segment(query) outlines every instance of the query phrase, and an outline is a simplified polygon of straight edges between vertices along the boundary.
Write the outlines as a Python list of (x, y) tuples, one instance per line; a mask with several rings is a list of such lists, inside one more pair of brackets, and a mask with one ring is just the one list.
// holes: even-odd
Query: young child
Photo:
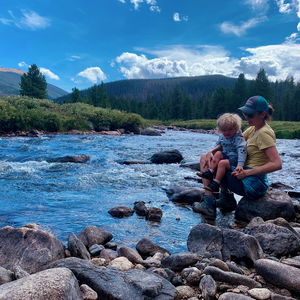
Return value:
[[(201, 173), (196, 174), (211, 181), (206, 188), (212, 192), (219, 192), (220, 183), (224, 176), (227, 170), (241, 172), (243, 169), (247, 154), (246, 149), (246, 143), (241, 131), (241, 118), (236, 114), (226, 113), (217, 118), (217, 128), (220, 134), (220, 135), (215, 147), (206, 154), (206, 158), (208, 169)], [(215, 179), (214, 177), (215, 171), (216, 172)]]

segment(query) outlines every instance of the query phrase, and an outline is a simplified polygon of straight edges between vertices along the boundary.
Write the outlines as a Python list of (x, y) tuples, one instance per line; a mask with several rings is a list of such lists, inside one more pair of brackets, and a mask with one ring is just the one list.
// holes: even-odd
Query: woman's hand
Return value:
[(246, 170), (242, 169), (239, 171), (235, 170), (232, 172), (232, 176), (233, 175), (238, 179), (242, 179), (246, 177), (247, 175), (248, 177), (248, 171), (250, 170)]

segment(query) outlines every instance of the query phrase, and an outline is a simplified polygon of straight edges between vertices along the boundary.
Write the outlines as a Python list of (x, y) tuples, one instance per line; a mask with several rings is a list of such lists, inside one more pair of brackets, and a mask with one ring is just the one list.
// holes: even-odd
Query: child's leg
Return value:
[(224, 160), (220, 160), (218, 164), (217, 171), (215, 178), (215, 180), (219, 183), (221, 182), (225, 175), (226, 171), (230, 169), (230, 161), (227, 159), (222, 159)]
[(219, 162), (224, 158), (222, 153), (221, 151), (217, 151), (213, 156), (213, 158), (212, 160), (209, 164), (209, 169), (212, 169), (210, 170), (215, 171), (218, 166)]

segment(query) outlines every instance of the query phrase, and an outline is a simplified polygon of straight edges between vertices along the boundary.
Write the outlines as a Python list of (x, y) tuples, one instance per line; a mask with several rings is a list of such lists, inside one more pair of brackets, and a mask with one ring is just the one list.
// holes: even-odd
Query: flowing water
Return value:
[[(146, 160), (154, 153), (165, 150), (178, 149), (183, 155), (187, 162), (198, 160), (200, 154), (212, 147), (217, 139), (217, 135), (195, 133), (186, 131), (167, 131), (164, 135), (156, 137), (133, 135), (112, 136), (92, 135), (45, 135), (39, 138), (17, 137), (0, 137), (0, 206), (0, 227), (8, 225), (17, 227), (30, 223), (39, 223), (43, 229), (51, 232), (65, 243), (70, 233), (78, 233), (87, 225), (100, 226), (114, 235), (113, 241), (121, 245), (134, 246), (142, 237), (147, 237), (174, 253), (187, 250), (186, 241), (191, 228), (203, 221), (200, 215), (193, 212), (190, 207), (179, 206), (169, 201), (164, 189), (173, 185), (188, 186), (201, 186), (197, 182), (185, 180), (186, 176), (195, 176), (195, 171), (181, 167), (177, 164), (161, 165), (150, 164), (126, 165), (119, 164), (119, 160)], [(278, 181), (298, 188), (300, 181), (300, 159), (291, 156), (300, 153), (300, 140), (278, 140), (278, 149), (282, 157), (284, 165), (283, 170), (269, 175), (270, 182)], [(117, 219), (108, 214), (109, 209), (121, 205), (132, 207), (135, 201), (145, 201), (147, 206), (158, 206), (164, 211), (161, 223), (150, 222), (135, 214), (129, 218)], [(79, 155), (88, 154), (92, 159), (86, 164), (62, 163), (48, 163), (47, 159), (69, 155)], [(218, 225), (225, 226), (232, 220), (232, 216), (223, 217), (219, 214), (217, 219)]]

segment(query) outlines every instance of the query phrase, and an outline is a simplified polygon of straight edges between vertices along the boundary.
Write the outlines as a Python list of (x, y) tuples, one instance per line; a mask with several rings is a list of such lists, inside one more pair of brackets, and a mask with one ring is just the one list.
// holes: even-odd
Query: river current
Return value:
[[(177, 149), (181, 152), (186, 162), (197, 161), (200, 154), (212, 147), (217, 139), (217, 135), (195, 133), (186, 131), (167, 131), (161, 136), (151, 136), (129, 135), (115, 136), (93, 135), (44, 135), (38, 138), (20, 137), (0, 137), (0, 227), (8, 225), (17, 227), (30, 223), (39, 223), (43, 229), (51, 232), (65, 243), (69, 234), (79, 232), (87, 225), (100, 226), (114, 235), (113, 241), (120, 245), (134, 246), (142, 237), (147, 237), (174, 253), (187, 250), (186, 241), (191, 228), (203, 221), (200, 215), (193, 212), (191, 208), (177, 205), (169, 200), (164, 189), (174, 185), (187, 186), (202, 186), (195, 181), (184, 179), (190, 176), (195, 177), (195, 171), (186, 168), (182, 168), (177, 164), (162, 165), (148, 164), (126, 165), (120, 164), (119, 160), (146, 160), (158, 151)], [(278, 181), (293, 186), (299, 191), (300, 177), (300, 159), (292, 156), (300, 154), (300, 140), (277, 140), (278, 149), (283, 161), (283, 170), (268, 175), (270, 183)], [(162, 221), (158, 223), (150, 222), (135, 214), (128, 218), (116, 219), (108, 214), (109, 209), (121, 205), (132, 207), (135, 201), (145, 201), (147, 206), (160, 207), (163, 211)], [(79, 155), (82, 154), (89, 155), (92, 159), (86, 164), (62, 163), (48, 163), (47, 159), (69, 155)], [(217, 222), (223, 226), (230, 222), (230, 217), (223, 218), (219, 212)]]

